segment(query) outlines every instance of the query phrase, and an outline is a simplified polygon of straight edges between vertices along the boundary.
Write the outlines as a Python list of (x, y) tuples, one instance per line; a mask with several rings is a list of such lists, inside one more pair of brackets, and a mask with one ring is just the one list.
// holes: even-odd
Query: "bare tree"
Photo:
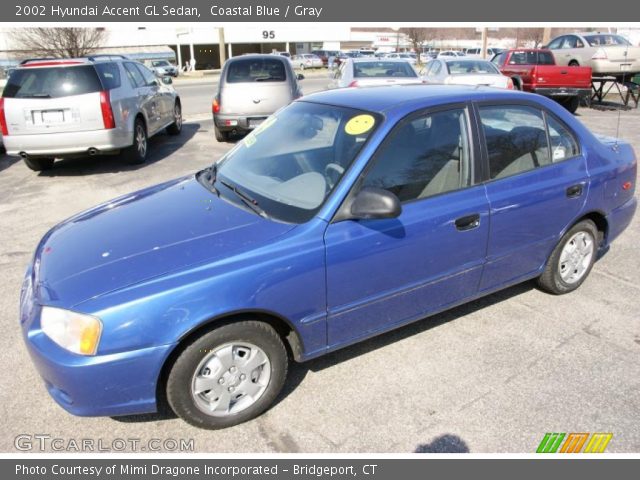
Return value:
[(71, 58), (86, 56), (92, 53), (98, 48), (102, 47), (106, 36), (105, 30), (97, 28), (46, 27), (27, 27), (13, 30), (10, 35), (10, 40), (13, 44), (13, 49), (23, 51), (27, 56), (40, 57)]
[(515, 47), (518, 48), (522, 42), (525, 46), (531, 46), (534, 48), (538, 48), (542, 43), (544, 35), (544, 28), (516, 28), (516, 43)]
[(420, 57), (421, 49), (423, 44), (428, 38), (428, 29), (426, 28), (410, 27), (412, 28), (401, 28), (400, 31), (402, 33), (409, 39), (413, 47), (414, 52), (417, 54), (417, 61), (420, 65)]

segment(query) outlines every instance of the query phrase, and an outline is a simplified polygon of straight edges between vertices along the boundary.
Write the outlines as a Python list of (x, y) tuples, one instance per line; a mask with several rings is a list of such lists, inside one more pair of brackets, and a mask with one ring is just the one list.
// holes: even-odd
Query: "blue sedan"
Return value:
[(48, 232), (39, 244), (25, 278), (21, 298), (21, 323), (27, 348), (52, 397), (70, 413), (83, 416), (136, 414), (156, 411), (162, 397), (183, 420), (203, 428), (223, 428), (254, 418), (274, 402), (285, 382), (289, 359), (302, 362), (524, 281), (535, 279), (540, 288), (554, 294), (570, 293), (585, 281), (595, 261), (630, 223), (635, 211), (636, 158), (631, 145), (620, 140), (596, 137), (556, 102), (531, 94), (461, 86), (398, 86), (337, 90), (304, 97), (269, 118), (219, 160), (201, 172), (118, 198), (64, 221)]

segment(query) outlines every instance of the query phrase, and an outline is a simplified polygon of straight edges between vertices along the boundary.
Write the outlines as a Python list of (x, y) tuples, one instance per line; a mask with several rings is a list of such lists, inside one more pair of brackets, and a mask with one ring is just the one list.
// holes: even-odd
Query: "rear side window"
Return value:
[(480, 115), (486, 141), (491, 179), (503, 178), (550, 164), (549, 149), (545, 124), (543, 114), (540, 110), (526, 106), (486, 106), (480, 107)]
[(264, 82), (282, 82), (286, 81), (286, 72), (283, 60), (275, 58), (257, 58), (253, 59), (247, 58), (233, 61), (229, 64), (226, 77), (226, 82), (231, 83)]
[(354, 64), (354, 77), (358, 78), (379, 77), (417, 77), (417, 74), (408, 62), (397, 62), (373, 61), (371, 62), (358, 62)]
[(555, 163), (575, 156), (579, 154), (578, 143), (574, 137), (563, 124), (550, 115), (546, 115), (547, 124), (549, 132), (549, 137), (551, 145), (552, 157), (552, 161)]
[(80, 65), (82, 66), (64, 67), (24, 68), (17, 68), (10, 76), (3, 92), (3, 96), (7, 98), (57, 98), (78, 95), (102, 91), (103, 87), (93, 65)]
[(133, 87), (136, 88), (144, 87), (146, 83), (141, 73), (135, 64), (127, 61), (124, 65), (125, 70), (130, 81)]
[(109, 62), (103, 63), (97, 63), (95, 66), (97, 72), (106, 90), (109, 90), (121, 87), (121, 78), (119, 66), (115, 63)]

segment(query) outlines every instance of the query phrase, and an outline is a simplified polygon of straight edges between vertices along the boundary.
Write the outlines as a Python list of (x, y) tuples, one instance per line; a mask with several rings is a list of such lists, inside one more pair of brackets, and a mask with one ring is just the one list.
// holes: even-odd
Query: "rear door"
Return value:
[(163, 84), (153, 71), (141, 64), (137, 64), (145, 80), (146, 85), (150, 88), (155, 102), (158, 106), (158, 112), (159, 116), (158, 121), (158, 128), (160, 128), (173, 120), (173, 88)]
[(160, 108), (153, 88), (147, 84), (147, 80), (143, 76), (142, 72), (134, 62), (124, 62), (124, 66), (126, 73), (135, 93), (137, 106), (140, 111), (144, 113), (147, 123), (147, 130), (149, 135), (153, 134), (159, 127), (161, 117)]
[(243, 115), (261, 117), (266, 117), (291, 102), (294, 97), (293, 84), (288, 77), (285, 60), (273, 55), (270, 59), (264, 57), (232, 59), (229, 63), (222, 81), (220, 114)]
[(402, 212), (398, 218), (371, 220), (345, 220), (330, 224), (325, 233), (328, 303), (328, 341), (331, 346), (346, 343), (403, 322), (415, 320), (474, 295), (477, 291), (486, 252), (488, 233), (488, 204), (483, 185), (473, 185), (473, 161), (478, 151), (471, 136), (470, 113), (466, 106), (460, 105), (415, 115), (400, 123), (389, 136), (370, 162), (370, 166), (354, 189), (354, 193), (364, 187), (384, 188), (396, 194), (402, 203)]
[(27, 135), (87, 131), (104, 128), (100, 99), (103, 87), (93, 65), (87, 64), (62, 66), (34, 66), (19, 68), (12, 73), (4, 90), (5, 112), (9, 135)]
[(482, 277), (480, 290), (492, 290), (529, 277), (539, 271), (564, 230), (578, 217), (584, 205), (589, 185), (586, 162), (570, 129), (554, 116), (536, 105), (480, 104), (478, 109), (486, 159), (486, 189), (491, 211), (488, 257)]

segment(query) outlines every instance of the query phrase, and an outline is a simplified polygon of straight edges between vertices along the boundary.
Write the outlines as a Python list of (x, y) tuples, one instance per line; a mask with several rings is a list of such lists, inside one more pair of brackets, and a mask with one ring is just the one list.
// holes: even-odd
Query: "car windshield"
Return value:
[(228, 67), (227, 76), (227, 83), (262, 82), (271, 82), (286, 81), (286, 75), (283, 61), (277, 58), (246, 58), (242, 59), (232, 60)]
[(631, 46), (631, 43), (623, 37), (619, 35), (605, 34), (599, 34), (595, 35), (585, 35), (584, 38), (586, 39), (590, 46), (594, 47), (597, 46)]
[(389, 61), (379, 60), (381, 61), (361, 62), (354, 63), (354, 77), (359, 78), (392, 77), (417, 77), (417, 74), (408, 62), (400, 61)]
[(238, 204), (247, 204), (238, 197), (251, 198), (251, 206), (259, 207), (268, 217), (291, 223), (302, 223), (310, 219), (317, 212), (381, 120), (377, 114), (336, 106), (297, 101), (267, 119), (255, 130), (250, 133), (217, 163), (216, 190)]
[(153, 67), (163, 67), (168, 66), (170, 65), (168, 61), (156, 61), (152, 62), (152, 64)]
[(97, 92), (103, 89), (102, 85), (95, 68), (91, 65), (68, 67), (48, 67), (44, 68), (36, 67), (20, 68), (15, 70), (10, 76), (3, 92), (3, 96), (9, 98), (56, 98)]
[(447, 67), (451, 75), (469, 74), (495, 74), (499, 73), (498, 69), (489, 61), (475, 60), (456, 60), (454, 61), (447, 61)]

